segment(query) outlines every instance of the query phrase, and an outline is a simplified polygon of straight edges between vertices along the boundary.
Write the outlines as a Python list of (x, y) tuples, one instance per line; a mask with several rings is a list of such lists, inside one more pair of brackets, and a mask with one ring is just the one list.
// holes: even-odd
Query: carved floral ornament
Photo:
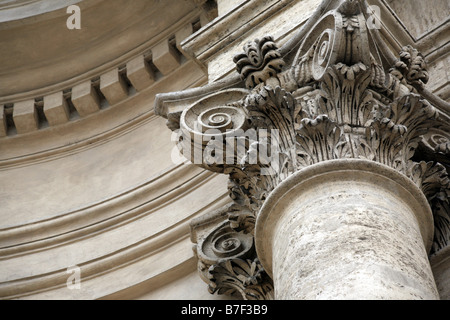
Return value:
[[(171, 129), (179, 129), (179, 146), (182, 153), (193, 162), (209, 170), (229, 175), (229, 190), (233, 204), (225, 208), (217, 215), (223, 221), (195, 240), (200, 272), (211, 293), (239, 294), (246, 299), (272, 299), (273, 286), (258, 260), (253, 245), (253, 234), (256, 216), (268, 194), (282, 181), (295, 172), (313, 164), (328, 160), (350, 158), (365, 159), (385, 164), (409, 177), (425, 194), (433, 211), (435, 224), (435, 237), (432, 249), (435, 253), (450, 243), (450, 181), (448, 175), (450, 168), (450, 126), (448, 105), (431, 104), (421, 93), (429, 77), (423, 56), (410, 46), (404, 47), (395, 62), (387, 67), (380, 53), (387, 49), (379, 41), (378, 30), (367, 29), (365, 13), (367, 5), (364, 1), (347, 0), (321, 16), (305, 37), (283, 56), (270, 35), (248, 43), (234, 61), (242, 80), (241, 85), (204, 95), (181, 113), (167, 115)], [(193, 222), (192, 228), (196, 234), (203, 227)]]

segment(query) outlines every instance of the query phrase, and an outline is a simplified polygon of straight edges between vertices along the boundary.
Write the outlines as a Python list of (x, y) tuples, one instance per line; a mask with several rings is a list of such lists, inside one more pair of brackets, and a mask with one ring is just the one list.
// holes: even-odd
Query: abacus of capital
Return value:
[[(191, 227), (200, 274), (212, 293), (241, 295), (245, 299), (440, 299), (427, 256), (446, 247), (450, 239), (449, 208), (450, 182), (448, 178), (450, 145), (450, 106), (424, 88), (429, 78), (424, 59), (417, 50), (408, 45), (395, 57), (381, 39), (378, 28), (368, 28), (368, 4), (364, 1), (329, 1), (323, 3), (310, 21), (299, 29), (296, 36), (279, 48), (271, 36), (265, 36), (247, 44), (243, 53), (234, 56), (237, 73), (226, 79), (195, 90), (158, 95), (155, 108), (156, 112), (168, 118), (168, 127), (186, 133), (180, 141), (180, 149), (190, 156), (195, 149), (204, 152), (214, 144), (225, 144), (231, 140), (246, 148), (243, 156), (238, 153), (233, 162), (216, 152), (213, 159), (198, 165), (214, 172), (229, 175), (229, 192), (233, 203), (192, 222)], [(260, 159), (254, 163), (247, 162), (249, 153), (267, 147), (267, 143), (276, 144), (276, 165)], [(250, 129), (268, 131), (264, 138), (236, 135)], [(206, 129), (215, 129), (214, 134), (206, 137)]]

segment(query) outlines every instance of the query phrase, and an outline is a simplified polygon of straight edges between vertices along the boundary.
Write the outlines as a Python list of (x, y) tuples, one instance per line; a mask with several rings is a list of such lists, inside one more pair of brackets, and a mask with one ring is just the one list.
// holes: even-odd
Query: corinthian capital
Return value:
[[(275, 187), (292, 174), (316, 163), (339, 159), (363, 159), (380, 163), (396, 170), (414, 182), (426, 195), (435, 215), (437, 236), (432, 250), (438, 250), (450, 242), (449, 194), (450, 184), (448, 180), (450, 124), (447, 104), (436, 98), (430, 100), (420, 93), (429, 77), (423, 56), (411, 47), (405, 47), (390, 65), (383, 61), (380, 54), (387, 50), (376, 29), (368, 28), (365, 1), (329, 1), (329, 10), (321, 15), (309, 30), (299, 30), (303, 36), (299, 42), (289, 42), (280, 50), (269, 35), (246, 44), (243, 52), (236, 55), (235, 60), (237, 73), (227, 82), (212, 84), (197, 90), (179, 94), (187, 107), (176, 113), (179, 125), (171, 128), (180, 130), (180, 149), (189, 160), (209, 170), (230, 175), (229, 187), (232, 200), (254, 218), (267, 197)], [(241, 266), (249, 259), (250, 266), (257, 257), (251, 254), (244, 259), (227, 263), (216, 261), (208, 274), (217, 277), (218, 272), (226, 271), (227, 275), (219, 278), (228, 280), (236, 266)], [(164, 103), (174, 103), (160, 95), (157, 109), (170, 119), (171, 114), (162, 112)], [(264, 290), (257, 297), (268, 297)], [(244, 292), (245, 285), (234, 287)], [(215, 281), (214, 286), (227, 282)], [(226, 292), (216, 288), (212, 291)]]

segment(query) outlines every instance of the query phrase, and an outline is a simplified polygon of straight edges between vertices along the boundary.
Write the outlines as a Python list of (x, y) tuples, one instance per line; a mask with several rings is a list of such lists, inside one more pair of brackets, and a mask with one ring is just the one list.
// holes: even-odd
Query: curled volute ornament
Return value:
[(197, 254), (199, 257), (205, 264), (210, 265), (216, 264), (220, 261), (226, 259), (246, 258), (251, 256), (253, 248), (253, 235), (240, 231), (236, 231), (230, 227), (229, 222), (226, 222), (221, 225), (209, 233), (207, 237), (201, 240), (197, 245)]
[(350, 5), (345, 3), (337, 10), (332, 11), (322, 17), (309, 32), (297, 53), (292, 65), (291, 71), (299, 86), (306, 84), (312, 81), (321, 81), (329, 68), (339, 62), (349, 65), (360, 63), (367, 65), (371, 64), (370, 58), (371, 56), (368, 46), (368, 37), (366, 24), (366, 20), (359, 10), (358, 1), (351, 1)]
[(245, 122), (245, 115), (244, 110), (233, 107), (230, 103), (242, 99), (249, 91), (241, 89), (230, 89), (210, 95), (198, 101), (183, 111), (180, 118), (180, 129), (185, 130), (193, 138), (197, 135), (214, 134), (211, 132), (230, 133), (234, 130), (243, 129)]
[(265, 271), (257, 258), (254, 246), (254, 216), (244, 207), (233, 205), (227, 205), (203, 217), (191, 221), (191, 237), (195, 244), (194, 251), (198, 259), (198, 268), (200, 276), (207, 285), (209, 293), (226, 294), (248, 300), (273, 299), (273, 285), (272, 281)]
[(178, 144), (181, 154), (193, 163), (206, 168), (212, 171), (223, 173), (224, 168), (223, 165), (227, 162), (226, 157), (226, 137), (239, 136), (242, 131), (246, 129), (246, 110), (232, 105), (232, 103), (240, 100), (249, 92), (244, 89), (230, 89), (211, 94), (197, 101), (183, 111), (180, 117), (180, 126), (178, 138)]

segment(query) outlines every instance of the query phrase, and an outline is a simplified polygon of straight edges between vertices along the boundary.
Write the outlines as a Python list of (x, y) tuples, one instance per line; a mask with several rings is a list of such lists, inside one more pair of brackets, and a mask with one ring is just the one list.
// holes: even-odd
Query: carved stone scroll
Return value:
[(193, 240), (196, 244), (193, 249), (198, 258), (198, 269), (201, 277), (208, 285), (209, 292), (234, 296), (247, 300), (261, 300), (273, 298), (273, 287), (272, 280), (267, 275), (257, 258), (254, 245), (255, 216), (245, 208), (235, 205), (231, 205), (218, 210), (208, 217), (194, 220), (191, 224)]

